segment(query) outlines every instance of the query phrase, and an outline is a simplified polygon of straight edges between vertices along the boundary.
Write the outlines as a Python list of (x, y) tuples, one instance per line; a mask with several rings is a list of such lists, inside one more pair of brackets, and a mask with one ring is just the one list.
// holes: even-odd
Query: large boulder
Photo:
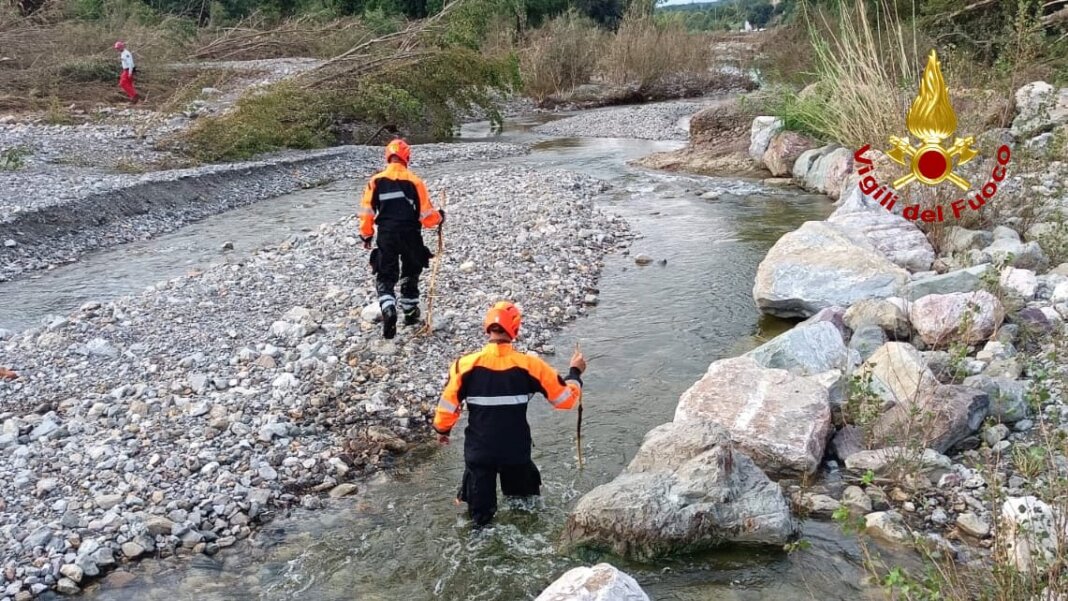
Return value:
[(757, 161), (762, 161), (765, 154), (774, 136), (783, 130), (783, 122), (781, 118), (770, 116), (758, 116), (753, 121), (751, 130), (749, 154), (751, 158)]
[(832, 428), (829, 389), (816, 379), (799, 376), (785, 370), (764, 368), (753, 357), (744, 356), (718, 361), (712, 364), (705, 375), (681, 395), (674, 417), (676, 423), (713, 421), (725, 427), (739, 447), (770, 475), (787, 477), (813, 473), (820, 464)]
[(910, 311), (910, 316), (913, 327), (926, 344), (933, 348), (944, 347), (956, 342), (972, 345), (988, 340), (1004, 320), (1005, 311), (1000, 301), (993, 295), (984, 290), (970, 293), (936, 294), (926, 296), (913, 302)]
[(805, 176), (803, 184), (806, 188), (826, 194), (833, 199), (837, 199), (842, 195), (853, 168), (853, 152), (843, 147), (837, 147), (824, 154), (818, 156)]
[(779, 239), (759, 265), (753, 292), (757, 305), (763, 312), (783, 317), (809, 317), (821, 309), (837, 305), (847, 307), (862, 299), (900, 296), (909, 278), (908, 272), (891, 262), (869, 244), (858, 243), (836, 225), (824, 222), (812, 221), (803, 224), (798, 230), (786, 234)]
[(774, 176), (779, 177), (791, 174), (794, 163), (803, 152), (816, 147), (816, 143), (809, 138), (796, 132), (788, 131), (783, 131), (774, 136), (769, 143), (762, 160), (765, 166)]
[(847, 326), (855, 332), (868, 325), (873, 325), (877, 326), (894, 338), (907, 339), (912, 332), (907, 313), (898, 305), (886, 300), (878, 299), (864, 299), (851, 306), (845, 313), (844, 320)]
[(847, 193), (838, 209), (828, 218), (829, 222), (840, 225), (848, 234), (862, 237), (894, 263), (913, 272), (928, 271), (935, 259), (935, 252), (926, 236), (915, 223), (884, 209), (879, 203), (864, 193), (859, 186), (854, 186)]
[(1059, 125), (1068, 123), (1068, 88), (1057, 89), (1042, 80), (1025, 85), (1016, 92), (1016, 104), (1018, 113), (1012, 124), (1012, 133), (1020, 138), (1029, 138), (1050, 131)]
[(589, 567), (579, 567), (571, 569), (555, 581), (537, 597), (534, 601), (650, 601), (648, 597), (632, 577), (607, 563), (602, 563)]
[(888, 342), (872, 354), (861, 367), (861, 372), (870, 372), (872, 391), (889, 406), (904, 404), (911, 400), (925, 396), (935, 389), (939, 383), (937, 378), (927, 365), (919, 351), (910, 344), (902, 342)]
[(797, 536), (800, 526), (791, 516), (788, 503), (779, 486), (767, 478), (749, 457), (735, 449), (726, 430), (709, 421), (691, 421), (684, 423), (667, 423), (651, 430), (634, 458), (622, 474), (609, 483), (599, 486), (581, 498), (568, 518), (565, 537), (571, 545), (606, 548), (623, 557), (647, 559), (662, 555), (700, 551), (730, 542), (781, 545)]
[(800, 325), (776, 337), (756, 349), (745, 354), (761, 365), (768, 368), (785, 369), (801, 375), (814, 375), (834, 369), (845, 370), (848, 364), (849, 354), (840, 331), (832, 322), (825, 321), (807, 325)]
[(825, 145), (825, 146), (805, 151), (795, 160), (791, 174), (796, 183), (805, 187), (808, 180), (808, 175), (815, 165), (822, 157), (836, 149), (837, 147), (833, 145)]
[(913, 280), (905, 286), (905, 299), (914, 300), (933, 294), (945, 294), (974, 292), (983, 288), (983, 279), (988, 273), (993, 274), (994, 268), (991, 264), (986, 263), (950, 272), (944, 274)]
[(989, 398), (985, 392), (970, 387), (954, 385), (941, 385), (917, 398), (897, 404), (875, 422), (873, 429), (873, 439), (877, 447), (917, 444), (943, 453), (965, 438), (977, 431), (987, 414)]
[(981, 390), (989, 396), (989, 406), (988, 415), (1001, 422), (1012, 424), (1027, 418), (1030, 412), (1027, 396), (1029, 382), (1000, 377), (992, 377), (985, 375), (969, 376), (963, 381), (963, 385)]

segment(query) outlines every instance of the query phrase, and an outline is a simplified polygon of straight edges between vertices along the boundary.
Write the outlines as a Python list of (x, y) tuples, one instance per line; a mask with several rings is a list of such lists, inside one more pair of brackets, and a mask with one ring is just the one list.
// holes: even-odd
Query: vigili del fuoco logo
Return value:
[[(968, 196), (952, 201), (949, 208), (954, 218), (960, 218), (966, 209), (977, 211), (996, 195), (999, 183), (1006, 178), (1006, 168), (1011, 158), (1011, 149), (1005, 144), (997, 149), (996, 160), (988, 181), (977, 191), (969, 192), (973, 184), (953, 170), (977, 158), (979, 152), (973, 148), (974, 137), (955, 137), (953, 145), (947, 147), (942, 143), (957, 130), (957, 118), (949, 99), (948, 89), (942, 74), (936, 52), (932, 49), (923, 74), (919, 94), (912, 103), (906, 121), (908, 131), (920, 142), (915, 147), (908, 137), (891, 136), (888, 157), (908, 170), (906, 174), (893, 181), (890, 188), (878, 182), (872, 173), (873, 161), (865, 156), (872, 146), (868, 144), (855, 152), (854, 159), (861, 179), (859, 186), (864, 193), (873, 198), (890, 212), (901, 199), (897, 192), (915, 183), (930, 186), (937, 186), (949, 182), (966, 192)], [(918, 203), (903, 207), (902, 216), (912, 221), (943, 222), (947, 212), (941, 204), (923, 211)]]

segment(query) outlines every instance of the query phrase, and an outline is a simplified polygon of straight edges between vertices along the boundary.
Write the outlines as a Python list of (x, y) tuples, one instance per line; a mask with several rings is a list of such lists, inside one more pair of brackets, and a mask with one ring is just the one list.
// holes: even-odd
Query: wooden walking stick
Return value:
[[(578, 464), (579, 469), (583, 469), (582, 429), (583, 404), (580, 397), (577, 411), (576, 441)], [(576, 341), (575, 350), (576, 352), (580, 352), (579, 344)]]
[[(437, 250), (435, 257), (428, 289), (427, 300), (427, 314), (426, 321), (423, 332), (424, 336), (432, 333), (432, 321), (433, 303), (436, 293), (436, 289), (437, 279), (444, 249), (443, 234), (443, 224), (439, 224), (437, 231)], [(443, 190), (441, 209), (445, 209), (447, 202), (447, 196)]]

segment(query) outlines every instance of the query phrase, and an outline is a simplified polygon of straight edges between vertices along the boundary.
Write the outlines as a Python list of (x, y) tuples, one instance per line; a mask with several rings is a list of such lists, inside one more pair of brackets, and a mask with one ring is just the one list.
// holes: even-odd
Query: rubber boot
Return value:
[(397, 311), (395, 306), (391, 306), (382, 310), (383, 328), (383, 337), (386, 339), (392, 339), (396, 336), (397, 322)]
[(419, 324), (421, 314), (419, 309), (420, 308), (416, 307), (408, 311), (404, 311), (404, 324), (409, 326)]

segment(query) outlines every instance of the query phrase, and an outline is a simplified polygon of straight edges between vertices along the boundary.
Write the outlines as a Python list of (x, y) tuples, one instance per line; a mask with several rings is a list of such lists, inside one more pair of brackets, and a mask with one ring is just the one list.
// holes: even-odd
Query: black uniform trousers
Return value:
[[(414, 311), (418, 306), (420, 293), (419, 288), (419, 278), (423, 270), (429, 266), (432, 255), (429, 249), (424, 245), (421, 232), (417, 229), (398, 231), (378, 231), (377, 247), (372, 253), (371, 260), (376, 276), (376, 286), (380, 307), (384, 310), (396, 304), (405, 312)], [(394, 290), (399, 280), (401, 298), (396, 298)]]
[(532, 460), (525, 464), (511, 464), (465, 463), (465, 470), (458, 495), (459, 500), (468, 504), (468, 514), (477, 526), (483, 526), (492, 520), (497, 510), (497, 477), (500, 476), (501, 491), (507, 497), (523, 497), (539, 495), (541, 482), (540, 473)]

